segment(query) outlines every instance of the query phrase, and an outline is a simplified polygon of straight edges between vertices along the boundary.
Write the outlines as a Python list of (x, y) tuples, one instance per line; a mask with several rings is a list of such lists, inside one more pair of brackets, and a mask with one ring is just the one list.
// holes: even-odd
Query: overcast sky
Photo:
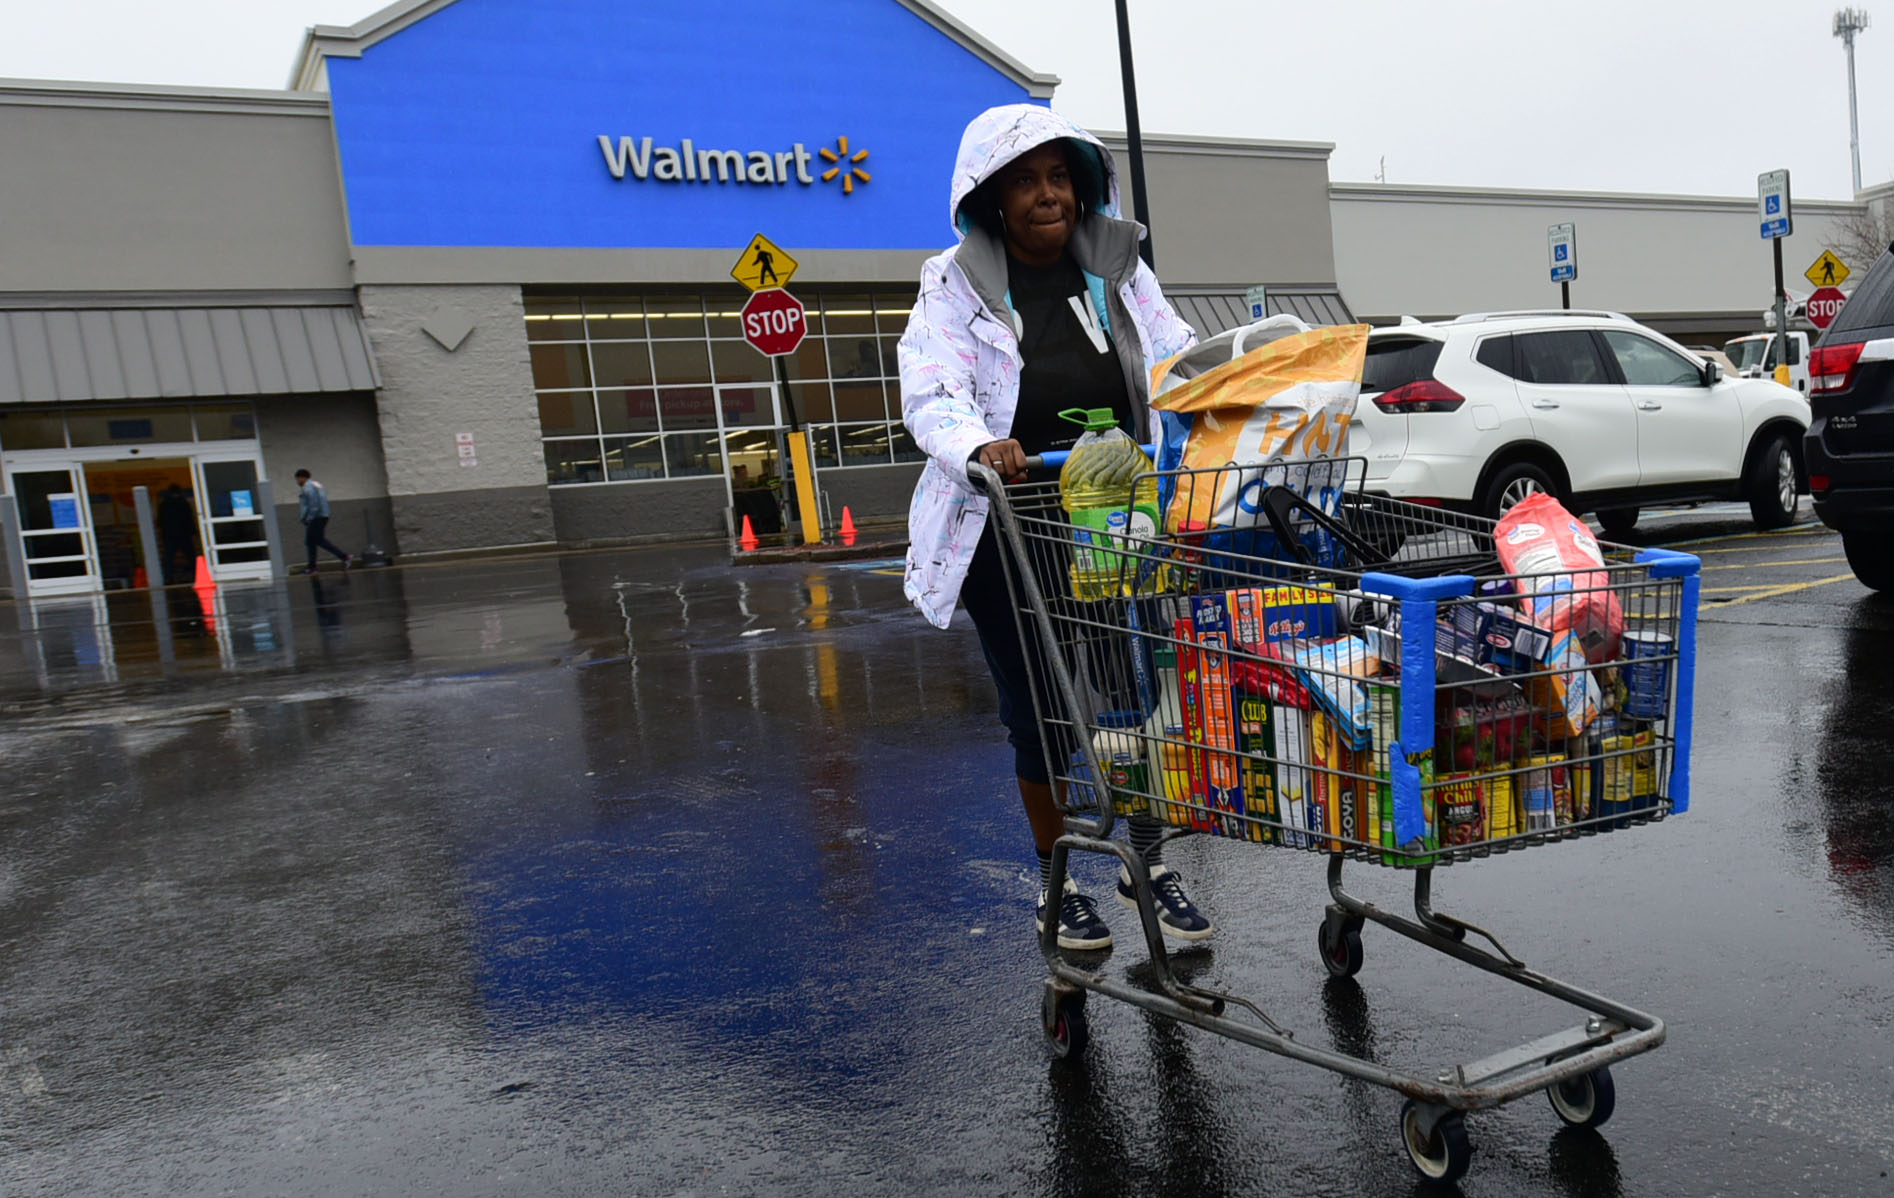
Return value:
[[(1143, 127), (1150, 132), (1333, 142), (1332, 179), (1370, 181), (1384, 168), (1387, 182), (1753, 196), (1758, 172), (1787, 166), (1801, 198), (1844, 198), (1851, 194), (1845, 54), (1830, 25), (1837, 4), (1825, 0), (1332, 0), (1129, 0)], [(1, 0), (0, 77), (281, 89), (308, 25), (355, 23), (383, 7), (379, 0)], [(936, 0), (946, 9), (1031, 69), (1061, 76), (1054, 106), (1089, 127), (1124, 128), (1112, 0)], [(1858, 37), (1857, 66), (1863, 184), (1894, 179), (1894, 2), (1859, 5), (1888, 22)]]

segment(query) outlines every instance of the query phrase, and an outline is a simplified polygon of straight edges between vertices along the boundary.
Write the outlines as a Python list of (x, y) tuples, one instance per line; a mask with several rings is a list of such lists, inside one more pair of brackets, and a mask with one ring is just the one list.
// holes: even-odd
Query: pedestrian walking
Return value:
[(161, 493), (157, 509), (157, 520), (161, 549), (163, 582), (168, 585), (192, 581), (197, 545), (197, 515), (187, 494), (177, 483), (172, 483)]
[(299, 514), (305, 529), (305, 544), (307, 551), (307, 564), (304, 573), (315, 573), (318, 567), (318, 550), (325, 549), (341, 561), (345, 571), (353, 565), (353, 557), (327, 540), (326, 529), (331, 513), (324, 485), (313, 478), (308, 469), (299, 469), (294, 473), (299, 486)]
[[(1195, 334), (1165, 299), (1154, 274), (1138, 257), (1142, 227), (1118, 216), (1116, 177), (1109, 153), (1094, 136), (1045, 107), (1017, 103), (976, 116), (964, 132), (950, 187), (950, 209), (959, 243), (924, 264), (917, 303), (898, 349), (904, 423), (928, 459), (911, 504), (904, 591), (933, 625), (947, 628), (957, 601), (966, 607), (980, 638), (1014, 754), (1014, 773), (1032, 830), (1042, 880), (1036, 921), (1042, 931), (1047, 914), (1051, 851), (1063, 828), (1035, 715), (1024, 646), (1011, 604), (988, 500), (968, 482), (969, 463), (982, 460), (1008, 479), (1024, 475), (1027, 456), (1070, 446), (1081, 430), (1057, 415), (1063, 408), (1112, 408), (1124, 430), (1140, 442), (1155, 439), (1158, 426), (1149, 407), (1150, 365), (1195, 344)], [(1203, 940), (1215, 930), (1186, 895), (1179, 874), (1161, 861), (1162, 822), (1132, 816), (1127, 829), (1149, 872), (1167, 936)], [(1058, 943), (1066, 949), (1103, 949), (1113, 941), (1092, 900), (1068, 877), (1057, 903)], [(1117, 888), (1121, 902), (1136, 907), (1130, 874), (1121, 869)]]

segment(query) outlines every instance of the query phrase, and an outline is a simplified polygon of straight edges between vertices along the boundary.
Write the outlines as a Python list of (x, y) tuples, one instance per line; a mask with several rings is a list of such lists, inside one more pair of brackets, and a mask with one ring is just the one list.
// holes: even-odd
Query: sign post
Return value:
[(1773, 243), (1775, 290), (1775, 362), (1787, 363), (1787, 307), (1782, 258), (1782, 239), (1792, 233), (1792, 218), (1789, 170), (1782, 169), (1761, 173), (1758, 178), (1758, 210), (1761, 237)]
[(798, 349), (807, 333), (806, 311), (801, 301), (783, 289), (799, 264), (795, 259), (759, 233), (745, 249), (730, 273), (753, 292), (739, 314), (745, 341), (774, 361), (776, 380), (789, 425), (788, 442), (804, 544), (821, 544), (822, 534), (814, 465), (807, 431), (801, 425), (782, 358)]
[(1563, 309), (1570, 310), (1570, 281), (1577, 277), (1577, 266), (1575, 225), (1571, 223), (1560, 223), (1548, 227), (1548, 243), (1551, 281), (1560, 283)]

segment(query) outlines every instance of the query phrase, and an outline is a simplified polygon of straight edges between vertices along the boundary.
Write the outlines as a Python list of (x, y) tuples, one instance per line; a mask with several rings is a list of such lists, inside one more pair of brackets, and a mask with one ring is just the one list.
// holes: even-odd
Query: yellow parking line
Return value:
[[(1779, 540), (1792, 537), (1831, 532), (1825, 525), (1811, 524), (1778, 531), (1723, 535), (1666, 543), (1665, 547), (1696, 545), (1706, 545), (1721, 542), (1743, 540)], [(1751, 552), (1768, 546), (1747, 545), (1721, 549), (1704, 549), (1696, 552), (1707, 553)]]
[(1781, 566), (1794, 566), (1812, 564), (1824, 564), (1845, 561), (1845, 555), (1834, 556), (1811, 559), (1773, 560), (1703, 566), (1703, 570), (1742, 570)]
[(1735, 585), (1719, 587), (1704, 587), (1701, 592), (1704, 596), (1723, 594), (1747, 593), (1774, 589), (1781, 584), (1755, 584), (1751, 585)]
[(1765, 599), (1773, 598), (1834, 583), (1853, 580), (1855, 575), (1848, 573), (1827, 578), (1759, 590), (1754, 593), (1718, 603), (1719, 608)]

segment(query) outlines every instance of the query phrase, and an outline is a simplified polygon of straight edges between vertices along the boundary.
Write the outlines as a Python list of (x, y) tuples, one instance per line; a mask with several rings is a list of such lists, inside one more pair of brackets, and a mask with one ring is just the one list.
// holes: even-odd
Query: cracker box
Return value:
[(1184, 735), (1192, 746), (1185, 754), (1185, 764), (1190, 783), (1190, 803), (1195, 810), (1191, 813), (1190, 826), (1206, 831), (1216, 830), (1209, 816), (1210, 807), (1205, 758), (1202, 748), (1204, 731), (1202, 667), (1192, 619), (1185, 617), (1175, 621), (1176, 652)]
[[(1335, 770), (1340, 750), (1335, 722), (1327, 712), (1318, 709), (1310, 713), (1310, 739), (1308, 809), (1308, 825), (1311, 830), (1333, 834), (1339, 831), (1340, 819), (1338, 804), (1340, 785)], [(1332, 852), (1343, 848), (1338, 840), (1317, 840), (1318, 845)]]
[[(1263, 697), (1240, 693), (1236, 696), (1236, 719), (1238, 748), (1244, 755), (1239, 762), (1242, 789), (1247, 812), (1252, 818), (1280, 822), (1275, 793), (1275, 765), (1268, 759), (1275, 749), (1271, 703)], [(1251, 823), (1247, 828), (1249, 838), (1266, 843), (1281, 843), (1279, 829)]]

